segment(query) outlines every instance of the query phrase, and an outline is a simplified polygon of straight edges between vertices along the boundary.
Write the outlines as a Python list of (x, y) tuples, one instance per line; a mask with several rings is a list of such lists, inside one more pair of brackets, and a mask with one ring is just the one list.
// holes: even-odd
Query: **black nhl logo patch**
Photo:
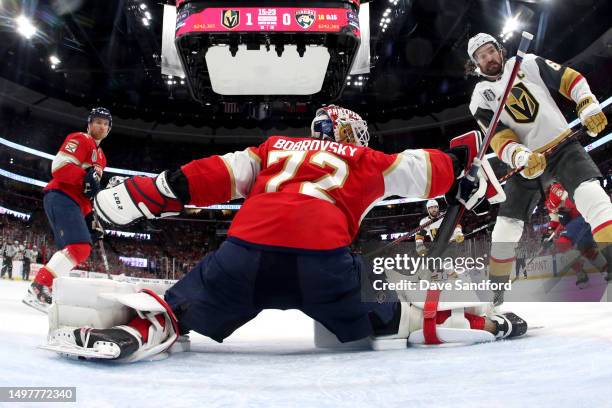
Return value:
[(314, 24), (315, 20), (316, 14), (314, 10), (305, 9), (303, 10), (298, 10), (295, 15), (295, 18), (298, 25), (304, 29), (308, 29)]
[(238, 26), (240, 22), (240, 12), (237, 10), (223, 10), (222, 15), (222, 19), (221, 24), (228, 29), (232, 29)]
[(490, 89), (485, 89), (483, 93), (483, 95), (486, 100), (490, 102), (492, 102), (495, 100), (495, 96), (494, 92)]

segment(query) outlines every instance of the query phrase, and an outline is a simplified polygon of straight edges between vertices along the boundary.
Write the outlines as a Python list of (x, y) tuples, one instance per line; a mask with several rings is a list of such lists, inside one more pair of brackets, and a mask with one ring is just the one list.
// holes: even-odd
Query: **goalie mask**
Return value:
[(367, 146), (369, 141), (369, 134), (366, 121), (363, 120), (360, 115), (350, 110), (334, 105), (331, 105), (318, 109), (311, 125), (311, 136), (316, 139), (329, 140), (335, 141), (341, 143), (347, 143), (359, 146)]

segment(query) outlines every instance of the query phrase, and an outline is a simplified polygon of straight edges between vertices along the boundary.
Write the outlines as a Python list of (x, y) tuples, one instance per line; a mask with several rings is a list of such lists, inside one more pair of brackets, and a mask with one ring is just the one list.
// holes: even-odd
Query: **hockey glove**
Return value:
[(168, 183), (167, 179), (169, 172), (165, 171), (155, 178), (140, 176), (135, 176), (114, 187), (103, 190), (96, 195), (94, 202), (95, 211), (104, 222), (118, 226), (123, 226), (131, 224), (145, 218), (150, 219), (178, 215), (183, 209), (183, 204), (178, 200), (176, 195)]
[(93, 211), (86, 215), (85, 220), (91, 237), (92, 243), (96, 243), (98, 241), (103, 239), (104, 235), (104, 230), (100, 224), (96, 219), (94, 215)]
[(520, 171), (522, 176), (527, 179), (534, 179), (542, 175), (546, 167), (546, 158), (542, 153), (533, 152), (523, 145), (516, 147), (512, 155), (512, 166), (515, 168), (519, 168), (524, 167), (524, 170)]
[(592, 137), (596, 137), (607, 125), (608, 121), (597, 100), (592, 96), (587, 96), (579, 101), (577, 105), (577, 112), (581, 122), (587, 129), (587, 133)]
[(461, 232), (455, 233), (454, 240), (456, 243), (460, 243), (464, 242), (465, 238), (464, 234)]
[(90, 167), (87, 171), (84, 177), (83, 187), (83, 191), (86, 197), (92, 200), (96, 194), (101, 190), (100, 181), (100, 176), (94, 167)]

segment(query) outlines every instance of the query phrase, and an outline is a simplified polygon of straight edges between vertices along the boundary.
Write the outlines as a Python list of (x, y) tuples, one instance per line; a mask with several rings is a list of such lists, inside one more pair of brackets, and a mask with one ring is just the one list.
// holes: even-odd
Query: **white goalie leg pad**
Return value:
[(70, 255), (66, 249), (54, 253), (45, 267), (56, 278), (60, 276), (67, 275), (76, 265), (76, 263)]
[(399, 302), (400, 308), (399, 325), (396, 333), (394, 333), (387, 335), (375, 336), (371, 338), (371, 348), (378, 351), (384, 350), (401, 349), (406, 348), (408, 339), (412, 331), (415, 330), (415, 324), (421, 317), (418, 310), (415, 310), (409, 302)]
[[(491, 333), (484, 330), (472, 329), (469, 322), (465, 316), (466, 312), (482, 316), (482, 312), (486, 309), (486, 303), (480, 302), (469, 303), (449, 302), (442, 302), (437, 304), (437, 311), (451, 310), (450, 316), (441, 324), (432, 327), (435, 332), (435, 336), (443, 344), (451, 343), (458, 344), (471, 344), (495, 341), (495, 336)], [(435, 322), (435, 312), (432, 316), (431, 311), (426, 311), (424, 303), (416, 303), (411, 306), (417, 311), (420, 318), (413, 321), (421, 323), (419, 328), (415, 327), (408, 339), (408, 343), (417, 345), (432, 344), (428, 340), (425, 324), (425, 318), (428, 317)]]
[(105, 279), (91, 279), (64, 277), (59, 277), (53, 281), (54, 300), (48, 314), (49, 328), (50, 332), (61, 327), (79, 327), (86, 326), (96, 328), (109, 328), (113, 326), (126, 323), (132, 314), (128, 309), (115, 301), (100, 297), (100, 293), (111, 292), (135, 293), (136, 289), (132, 284)]
[[(150, 358), (167, 350), (178, 340), (177, 344), (172, 348), (172, 352), (185, 351), (189, 350), (189, 340), (184, 336), (179, 339), (176, 319), (162, 297), (169, 284), (138, 284), (101, 279), (65, 278), (54, 280), (54, 302), (49, 312), (49, 328), (48, 343), (44, 348), (66, 355), (89, 358), (117, 358), (119, 350), (111, 344), (96, 343), (93, 347), (86, 348), (75, 346), (73, 330), (84, 327), (98, 329), (120, 328), (140, 339), (140, 334), (132, 328), (125, 325), (136, 315), (151, 322), (149, 329), (147, 342), (143, 344), (141, 340), (137, 352), (118, 361), (130, 362)], [(164, 316), (164, 325), (160, 324), (156, 316), (160, 314)]]

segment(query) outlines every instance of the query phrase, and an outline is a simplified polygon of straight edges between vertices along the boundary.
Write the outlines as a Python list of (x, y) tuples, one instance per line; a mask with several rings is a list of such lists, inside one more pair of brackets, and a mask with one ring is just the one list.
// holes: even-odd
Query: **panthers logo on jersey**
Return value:
[(535, 121), (539, 110), (539, 103), (528, 90), (524, 83), (518, 82), (512, 89), (508, 97), (505, 107), (506, 112), (518, 123), (530, 123)]

